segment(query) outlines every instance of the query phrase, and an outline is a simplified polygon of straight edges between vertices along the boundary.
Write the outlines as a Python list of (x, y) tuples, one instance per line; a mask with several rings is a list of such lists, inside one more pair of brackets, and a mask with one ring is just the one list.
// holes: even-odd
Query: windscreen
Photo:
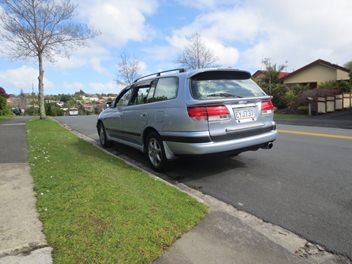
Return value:
[(201, 100), (220, 99), (240, 98), (251, 97), (264, 96), (266, 95), (256, 83), (250, 79), (245, 79), (239, 80), (231, 79), (197, 80), (191, 79), (191, 91), (193, 98)]

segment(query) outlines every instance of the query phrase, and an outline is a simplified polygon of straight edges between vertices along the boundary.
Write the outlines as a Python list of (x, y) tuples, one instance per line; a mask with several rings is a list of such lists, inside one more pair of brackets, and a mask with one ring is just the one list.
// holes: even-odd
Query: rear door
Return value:
[(191, 78), (191, 93), (194, 99), (197, 99), (199, 103), (205, 107), (208, 117), (208, 122), (209, 132), (212, 140), (216, 142), (237, 139), (262, 133), (269, 129), (272, 125), (272, 116), (262, 116), (262, 102), (270, 99), (250, 78), (250, 74), (242, 71), (231, 71), (224, 71), (206, 72), (196, 75)]

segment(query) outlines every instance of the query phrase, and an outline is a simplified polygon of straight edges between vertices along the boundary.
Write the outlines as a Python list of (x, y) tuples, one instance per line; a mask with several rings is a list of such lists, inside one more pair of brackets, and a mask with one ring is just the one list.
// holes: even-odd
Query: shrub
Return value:
[(28, 108), (25, 110), (25, 113), (26, 115), (35, 116), (39, 115), (39, 108), (37, 105), (36, 107), (32, 106)]
[(54, 104), (49, 103), (45, 105), (46, 110), (46, 114), (49, 116), (62, 116), (64, 115), (64, 111), (55, 104)]
[(337, 94), (339, 94), (339, 91), (335, 89), (329, 88), (321, 89), (323, 88), (317, 88), (315, 89), (307, 90), (302, 93), (301, 94), (298, 98), (298, 105), (307, 105), (307, 97), (311, 97), (314, 99), (318, 98), (316, 97), (334, 96)]
[(326, 89), (334, 89), (338, 92), (336, 93), (348, 92), (350, 91), (352, 87), (352, 83), (348, 81), (329, 81), (319, 84), (319, 88)]
[(7, 99), (1, 95), (0, 96), (0, 116), (10, 115), (11, 112), (10, 111), (7, 105)]
[(291, 89), (286, 92), (284, 97), (285, 97), (286, 104), (289, 109), (290, 110), (294, 109), (297, 103), (298, 96), (294, 90), (292, 89)]
[(272, 84), (271, 87), (271, 93), (269, 89), (266, 85), (264, 85), (262, 86), (263, 90), (269, 95), (273, 96), (273, 100), (272, 101), (275, 107), (276, 107), (279, 109), (286, 108), (287, 104), (286, 105), (285, 94), (287, 92), (287, 88), (285, 85), (281, 84)]
[(301, 114), (308, 114), (308, 106), (298, 106), (297, 109), (298, 113)]

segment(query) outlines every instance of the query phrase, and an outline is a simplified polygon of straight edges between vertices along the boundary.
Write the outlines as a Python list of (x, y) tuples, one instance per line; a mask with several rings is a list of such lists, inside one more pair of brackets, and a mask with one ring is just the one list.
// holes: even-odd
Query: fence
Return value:
[(336, 111), (345, 109), (352, 108), (352, 93), (345, 93), (333, 96), (317, 97), (315, 101), (316, 105), (315, 109), (317, 113), (322, 114)]

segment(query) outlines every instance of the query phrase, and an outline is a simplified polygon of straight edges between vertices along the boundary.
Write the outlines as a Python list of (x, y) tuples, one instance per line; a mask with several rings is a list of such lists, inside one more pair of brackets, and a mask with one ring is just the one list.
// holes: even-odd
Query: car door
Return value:
[(114, 104), (111, 108), (107, 109), (108, 110), (104, 122), (105, 127), (108, 134), (111, 137), (119, 139), (125, 139), (124, 131), (122, 121), (123, 112), (126, 105), (127, 106), (131, 98), (131, 97), (133, 90), (130, 88), (122, 92), (116, 100)]
[(132, 143), (140, 145), (143, 145), (142, 135), (145, 128), (148, 122), (148, 111), (147, 96), (150, 89), (150, 83), (140, 85), (134, 87), (132, 98), (128, 106), (125, 106), (123, 110), (121, 121), (123, 123), (123, 127), (126, 139)]

